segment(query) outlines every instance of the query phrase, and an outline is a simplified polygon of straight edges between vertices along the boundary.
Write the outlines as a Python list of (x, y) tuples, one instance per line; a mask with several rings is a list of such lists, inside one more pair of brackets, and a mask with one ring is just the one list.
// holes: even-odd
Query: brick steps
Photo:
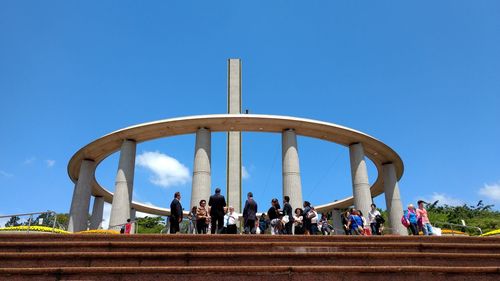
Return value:
[(110, 241), (144, 241), (153, 242), (157, 241), (182, 242), (200, 242), (204, 241), (215, 242), (228, 242), (232, 241), (239, 242), (281, 242), (285, 241), (292, 242), (354, 242), (358, 241), (369, 242), (407, 242), (438, 243), (493, 244), (500, 243), (500, 237), (478, 237), (456, 236), (394, 236), (390, 235), (380, 236), (341, 236), (343, 235), (325, 236), (320, 235), (312, 236), (295, 236), (251, 235), (187, 235), (183, 234), (171, 235), (150, 234), (138, 235), (107, 235), (75, 234), (70, 235), (50, 234), (4, 234), (0, 233), (0, 242), (11, 241), (9, 242), (34, 241)]
[(189, 280), (213, 280), (222, 281), (240, 278), (246, 280), (309, 280), (313, 279), (336, 280), (386, 280), (393, 279), (416, 280), (500, 280), (500, 238), (458, 237), (418, 237), (384, 236), (361, 237), (355, 236), (281, 236), (259, 235), (71, 235), (43, 234), (0, 234), (0, 280)]
[(116, 280), (144, 280), (184, 280), (203, 281), (216, 279), (220, 281), (233, 280), (240, 278), (247, 280), (269, 280), (278, 281), (291, 280), (296, 281), (322, 279), (335, 281), (340, 280), (369, 280), (373, 281), (386, 280), (413, 280), (417, 281), (426, 280), (445, 280), (449, 281), (460, 280), (498, 280), (500, 272), (499, 267), (451, 267), (429, 266), (425, 267), (417, 266), (261, 266), (247, 267), (244, 271), (240, 267), (228, 266), (181, 266), (177, 267), (78, 267), (60, 268), (54, 267), (40, 268), (12, 269), (0, 268), (0, 277), (10, 280), (37, 280), (41, 281), (58, 280), (97, 280), (101, 281)]
[(245, 265), (250, 266), (281, 265), (299, 266), (305, 263), (316, 265), (361, 266), (369, 265), (376, 266), (392, 265), (397, 266), (411, 265), (416, 266), (446, 266), (450, 264), (457, 266), (500, 266), (500, 254), (442, 253), (385, 253), (381, 252), (367, 253), (352, 252), (324, 253), (292, 253), (288, 252), (282, 253), (255, 252), (247, 253), (239, 252), (235, 253), (229, 252), (170, 252), (145, 253), (139, 252), (135, 253), (119, 252), (110, 253), (104, 252), (86, 252), (78, 253), (72, 252), (70, 253), (5, 253), (0, 256), (0, 264), (4, 267), (20, 268), (27, 267), (62, 267), (105, 266), (115, 267), (126, 266), (219, 266), (222, 260), (224, 265), (233, 266)]
[(192, 251), (210, 251), (216, 248), (218, 251), (239, 252), (259, 251), (262, 252), (375, 252), (428, 252), (451, 253), (490, 253), (494, 251), (500, 252), (500, 243), (478, 244), (448, 243), (396, 242), (364, 242), (360, 241), (355, 243), (351, 242), (270, 242), (266, 241), (253, 244), (246, 242), (173, 242), (117, 241), (65, 241), (55, 242), (51, 241), (31, 242), (21, 241), (23, 242), (0, 242), (0, 253), (17, 252), (169, 252)]

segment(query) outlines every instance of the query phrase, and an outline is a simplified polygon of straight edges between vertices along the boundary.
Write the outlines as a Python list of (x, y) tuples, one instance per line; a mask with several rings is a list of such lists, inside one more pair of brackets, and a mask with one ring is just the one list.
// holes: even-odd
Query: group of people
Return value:
[(383, 229), (383, 225), (385, 221), (381, 214), (377, 209), (376, 204), (371, 204), (371, 209), (368, 213), (368, 222), (361, 211), (354, 208), (352, 208), (342, 214), (341, 218), (345, 234), (348, 235), (382, 235)]
[(188, 216), (189, 222), (190, 222), (189, 233), (205, 234), (210, 230), (211, 234), (219, 233), (236, 234), (237, 232), (237, 225), (238, 217), (232, 206), (226, 207), (226, 201), (223, 195), (220, 194), (220, 188), (216, 188), (214, 195), (210, 196), (207, 208), (207, 201), (203, 199), (199, 201), (199, 206), (194, 206)]
[[(256, 234), (265, 233), (270, 227), (270, 233), (274, 235), (286, 235), (297, 234), (314, 235), (320, 232), (326, 235), (333, 233), (333, 227), (328, 223), (327, 216), (322, 214), (320, 219), (316, 211), (309, 201), (305, 201), (302, 208), (296, 208), (293, 212), (289, 196), (283, 196), (283, 209), (278, 199), (274, 198), (271, 202), (271, 206), (268, 211), (259, 217), (257, 210), (258, 206), (256, 201), (254, 200), (252, 192), (248, 192), (242, 215), (243, 221), (243, 233), (248, 234)], [(188, 216), (189, 222), (189, 228), (188, 233), (205, 234), (209, 232), (212, 234), (226, 233), (227, 234), (238, 234), (238, 229), (239, 215), (235, 212), (232, 206), (227, 207), (225, 198), (220, 193), (220, 188), (216, 188), (214, 195), (210, 196), (208, 206), (206, 200), (201, 199), (198, 206), (193, 206)], [(180, 200), (181, 196), (180, 192), (176, 192), (170, 205), (171, 213), (169, 218), (170, 224), (170, 233), (173, 234), (180, 231), (179, 225), (183, 219), (183, 214)]]
[(417, 203), (418, 208), (415, 208), (413, 204), (409, 204), (407, 208), (404, 212), (402, 219), (401, 217), (401, 222), (409, 231), (410, 235), (419, 235), (420, 231), (425, 235), (433, 235), (433, 228), (428, 217), (427, 211), (424, 206), (424, 201), (420, 199)]
[[(269, 232), (273, 235), (314, 235), (318, 234), (329, 235), (334, 232), (333, 226), (329, 224), (327, 214), (319, 215), (310, 202), (304, 200), (303, 207), (293, 210), (288, 196), (282, 197), (283, 209), (277, 197), (271, 200), (271, 206), (266, 213), (262, 213), (259, 217), (257, 210), (258, 205), (253, 196), (252, 192), (249, 192), (242, 212), (243, 224), (242, 234), (259, 234)], [(227, 207), (225, 198), (221, 193), (220, 188), (216, 188), (215, 193), (209, 198), (208, 205), (205, 199), (200, 200), (199, 205), (192, 208), (188, 216), (189, 222), (189, 233), (205, 234), (209, 232), (213, 234), (219, 233), (234, 234), (238, 233), (239, 214), (235, 212), (232, 206)], [(353, 208), (343, 213), (340, 218), (346, 235), (382, 235), (385, 221), (375, 204), (371, 204), (371, 208), (366, 219), (361, 211)], [(424, 205), (425, 201), (419, 200), (417, 210), (411, 203), (402, 218), (402, 222), (409, 230), (411, 234), (416, 235), (421, 231), (426, 235), (432, 235), (432, 227), (429, 221)], [(179, 232), (179, 224), (183, 218), (182, 207), (180, 201), (181, 195), (177, 191), (170, 206), (171, 211), (170, 222), (170, 233)]]

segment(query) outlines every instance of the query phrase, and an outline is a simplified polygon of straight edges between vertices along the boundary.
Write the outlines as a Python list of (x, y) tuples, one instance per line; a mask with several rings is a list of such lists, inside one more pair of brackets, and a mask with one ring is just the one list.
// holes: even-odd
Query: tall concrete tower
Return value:
[[(241, 131), (229, 131), (227, 138), (227, 191), (228, 205), (233, 206), (236, 212), (242, 212), (241, 203), (242, 170), (241, 153)], [(228, 59), (228, 114), (241, 114), (241, 59)]]

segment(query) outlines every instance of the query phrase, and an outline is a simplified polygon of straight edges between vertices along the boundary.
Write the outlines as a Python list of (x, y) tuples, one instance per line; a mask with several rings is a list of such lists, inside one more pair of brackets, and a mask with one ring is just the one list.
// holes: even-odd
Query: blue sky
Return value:
[[(208, 1), (1, 1), (0, 6), (0, 214), (45, 210), (68, 212), (73, 188), (65, 170), (69, 159), (82, 146), (107, 133), (130, 125), (172, 117), (226, 112), (227, 58), (241, 58), (243, 62), (243, 106), (252, 113), (297, 116), (332, 122), (365, 132), (385, 142), (399, 153), (405, 164), (405, 173), (400, 183), (404, 205), (419, 199), (439, 199), (450, 204), (475, 203), (480, 200), (500, 206), (500, 112), (500, 3), (496, 1), (312, 1), (301, 3), (286, 1), (219, 1), (215, 4)], [(134, 194), (135, 200), (166, 207), (175, 191), (182, 191), (186, 207), (190, 193), (195, 136), (186, 135), (138, 144), (137, 155), (157, 155), (167, 166), (137, 165)], [(317, 205), (345, 197), (352, 193), (347, 149), (338, 145), (299, 136), (299, 148), (304, 198)], [(281, 197), (281, 140), (278, 134), (243, 133), (243, 162), (248, 174), (243, 183), (243, 192), (253, 191), (262, 210), (268, 207), (271, 197)], [(225, 133), (214, 133), (212, 142), (213, 186), (225, 187)], [(97, 179), (112, 191), (118, 161), (115, 153), (98, 167)], [(371, 162), (368, 169), (372, 183), (376, 176)], [(381, 195), (374, 200), (384, 209), (385, 203)]]

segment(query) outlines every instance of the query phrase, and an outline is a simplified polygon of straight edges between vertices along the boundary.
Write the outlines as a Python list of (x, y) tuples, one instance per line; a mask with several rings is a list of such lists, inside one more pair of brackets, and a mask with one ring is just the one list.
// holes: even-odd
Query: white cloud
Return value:
[(0, 171), (0, 175), (6, 178), (14, 177), (13, 176), (13, 174), (11, 174), (5, 171), (1, 170)]
[(47, 165), (47, 167), (51, 168), (52, 167), (54, 166), (56, 161), (55, 160), (47, 159), (49, 160), (45, 160), (45, 161)]
[(440, 205), (459, 206), (463, 205), (465, 203), (462, 199), (454, 198), (444, 193), (440, 193), (434, 192), (430, 198), (424, 198), (423, 200), (429, 203), (432, 203), (436, 201), (440, 201), (437, 203)]
[(488, 185), (490, 184), (484, 184), (484, 187), (479, 189), (479, 194), (493, 201), (500, 202), (500, 183), (495, 183), (495, 184)]
[(157, 151), (151, 152), (146, 151), (141, 154), (137, 156), (137, 165), (145, 168), (151, 171), (153, 174), (150, 178), (150, 182), (156, 185), (164, 187), (168, 187), (177, 185), (181, 185), (187, 183), (190, 179), (190, 173), (188, 168), (181, 163), (176, 159), (165, 154), (161, 153)]
[(23, 164), (28, 165), (33, 164), (36, 160), (36, 158), (34, 157), (30, 157), (32, 158), (27, 158), (23, 163)]
[(242, 166), (242, 178), (245, 179), (249, 179), (250, 177), (250, 175), (248, 171), (245, 166)]

